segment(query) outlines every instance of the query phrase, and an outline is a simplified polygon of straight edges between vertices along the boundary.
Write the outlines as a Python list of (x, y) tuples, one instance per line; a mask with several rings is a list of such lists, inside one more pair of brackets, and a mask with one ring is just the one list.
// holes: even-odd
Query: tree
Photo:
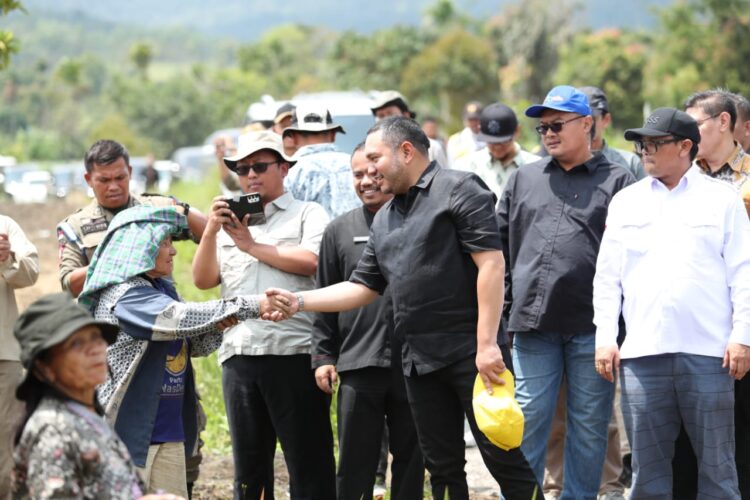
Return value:
[(501, 14), (491, 19), (486, 26), (486, 38), (491, 41), (495, 54), (503, 100), (511, 102), (527, 99), (538, 102), (543, 98), (552, 86), (553, 82), (552, 78), (559, 59), (558, 47), (566, 45), (572, 34), (570, 22), (575, 4), (568, 0), (551, 3), (545, 0), (527, 0), (516, 4), (508, 5)]
[(621, 129), (640, 126), (643, 119), (643, 68), (646, 62), (648, 40), (645, 36), (615, 29), (609, 29), (596, 32), (581, 32), (574, 37), (571, 42), (560, 49), (560, 61), (554, 76), (555, 83), (583, 86), (591, 85), (601, 88), (607, 95), (614, 121), (615, 126)]
[(444, 35), (434, 43), (426, 48), (409, 62), (402, 75), (402, 89), (415, 100), (435, 109), (440, 109), (443, 122), (455, 129), (460, 128), (460, 124), (455, 117), (460, 116), (460, 111), (465, 102), (475, 99), (483, 100), (492, 99), (497, 93), (498, 86), (493, 53), (488, 41), (461, 30), (454, 30)]
[(267, 79), (269, 86), (267, 91), (277, 96), (289, 96), (296, 92), (298, 82), (303, 75), (308, 82), (312, 78), (321, 82), (323, 87), (323, 71), (320, 62), (325, 59), (334, 39), (331, 33), (321, 28), (290, 24), (280, 26), (266, 32), (259, 42), (243, 46), (238, 51), (237, 55), (240, 68), (245, 71), (261, 75)]
[[(0, 70), (6, 69), (10, 62), (10, 55), (19, 51), (19, 44), (12, 31), (8, 30), (0, 30)], [(5, 16), (15, 10), (26, 12), (20, 1), (16, 0), (0, 0), (0, 15)]]
[(150, 44), (142, 42), (140, 42), (133, 45), (130, 49), (129, 56), (144, 81), (148, 79), (148, 70), (153, 57), (153, 50)]
[(417, 28), (409, 26), (396, 26), (391, 28), (381, 29), (368, 36), (349, 31), (341, 34), (333, 45), (327, 60), (327, 66), (331, 72), (330, 80), (341, 88), (359, 88), (364, 90), (375, 89), (381, 90), (401, 88), (401, 74), (412, 58), (422, 51), (429, 41), (424, 33)]
[(154, 145), (154, 152), (165, 157), (179, 147), (198, 144), (214, 129), (216, 124), (213, 117), (212, 106), (205, 94), (201, 93), (195, 82), (183, 75), (176, 75), (170, 79), (160, 82), (134, 82), (120, 77), (115, 79), (110, 87), (110, 98), (118, 111), (128, 120), (128, 124), (140, 135), (149, 138)]
[(659, 11), (660, 27), (656, 32), (649, 60), (644, 72), (646, 76), (644, 90), (645, 98), (653, 107), (664, 106), (681, 106), (687, 96), (693, 92), (713, 87), (726, 87), (746, 95), (750, 95), (750, 48), (747, 42), (750, 38), (750, 0), (693, 0), (678, 2)]

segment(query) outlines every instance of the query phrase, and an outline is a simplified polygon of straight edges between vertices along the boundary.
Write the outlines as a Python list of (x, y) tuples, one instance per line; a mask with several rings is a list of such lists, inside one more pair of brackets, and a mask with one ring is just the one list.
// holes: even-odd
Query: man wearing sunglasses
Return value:
[[(738, 193), (729, 185), (704, 176), (698, 166), (690, 166), (703, 140), (698, 123), (688, 114), (673, 108), (658, 108), (647, 119), (643, 127), (626, 131), (625, 138), (634, 142), (649, 177), (617, 194), (610, 205), (594, 281), (594, 302), (596, 330), (596, 371), (610, 383), (618, 370), (622, 389), (622, 411), (632, 450), (633, 476), (631, 498), (688, 498), (674, 491), (672, 458), (681, 421), (698, 458), (697, 486), (698, 498), (740, 498), (735, 460), (734, 380), (741, 380), (750, 367), (750, 223)], [(628, 335), (618, 349), (618, 323), (622, 312)]]
[(592, 286), (597, 254), (604, 229), (608, 203), (614, 194), (635, 180), (630, 172), (591, 152), (591, 109), (585, 94), (570, 86), (557, 86), (550, 91), (542, 104), (529, 107), (525, 115), (541, 119), (536, 129), (549, 156), (520, 168), (509, 178), (498, 206), (500, 229), (506, 263), (506, 315), (508, 331), (514, 334), (513, 357), (517, 380), (516, 396), (526, 418), (522, 448), (539, 482), (543, 479), (545, 453), (562, 377), (567, 378), (567, 434), (564, 453), (563, 499), (596, 499), (607, 443), (607, 430), (612, 408), (613, 387), (598, 377), (591, 368), (594, 360), (594, 336)]
[[(274, 457), (277, 436), (284, 451), (289, 473), (292, 498), (335, 499), (335, 486), (333, 445), (328, 409), (330, 398), (316, 387), (310, 358), (312, 315), (302, 314), (282, 323), (248, 320), (226, 330), (217, 356), (222, 366), (222, 383), (233, 450), (235, 474), (235, 498), (269, 498), (273, 496)], [(223, 297), (262, 293), (270, 286), (280, 284), (294, 291), (314, 289), (320, 242), (329, 218), (318, 203), (298, 201), (284, 189), (284, 180), (290, 168), (298, 168), (293, 160), (285, 155), (282, 137), (269, 130), (240, 135), (237, 154), (223, 159), (227, 167), (237, 173), (243, 193), (259, 193), (264, 212), (265, 223), (248, 227), (249, 215), (239, 220), (222, 196), (214, 199), (205, 233), (193, 260), (193, 281), (198, 288), (206, 289), (221, 285)]]

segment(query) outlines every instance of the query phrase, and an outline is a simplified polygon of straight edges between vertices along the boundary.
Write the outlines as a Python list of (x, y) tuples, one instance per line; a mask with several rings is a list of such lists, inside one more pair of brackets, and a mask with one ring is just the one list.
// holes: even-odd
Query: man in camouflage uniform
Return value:
[[(175, 198), (156, 195), (135, 195), (128, 190), (132, 170), (129, 163), (129, 153), (124, 146), (114, 140), (99, 140), (87, 151), (84, 160), (86, 170), (85, 177), (95, 196), (91, 203), (70, 215), (58, 225), (57, 230), (59, 245), (59, 275), (62, 288), (77, 297), (83, 288), (89, 264), (94, 252), (106, 233), (110, 222), (119, 211), (141, 204), (156, 206), (178, 205), (182, 213), (187, 216), (190, 235), (195, 241), (199, 241), (205, 227), (207, 219), (203, 214)], [(187, 459), (187, 479), (189, 492), (198, 476), (199, 465), (202, 459), (200, 448), (202, 442), (200, 438), (196, 448)], [(198, 406), (199, 436), (205, 427), (206, 417), (198, 398)]]
[(59, 274), (62, 288), (77, 297), (83, 287), (89, 262), (97, 246), (105, 234), (112, 218), (121, 210), (142, 204), (157, 206), (178, 205), (187, 217), (190, 230), (194, 238), (199, 239), (207, 221), (204, 215), (172, 197), (153, 195), (136, 195), (129, 192), (129, 184), (132, 170), (129, 163), (129, 155), (124, 146), (113, 140), (99, 140), (87, 152), (84, 159), (86, 171), (85, 178), (94, 193), (95, 198), (91, 203), (72, 214), (59, 224), (57, 228), (59, 247)]

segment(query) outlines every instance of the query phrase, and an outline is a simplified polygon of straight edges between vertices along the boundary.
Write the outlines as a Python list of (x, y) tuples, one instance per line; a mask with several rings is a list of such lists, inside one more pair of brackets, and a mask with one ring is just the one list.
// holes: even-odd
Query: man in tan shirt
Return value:
[(20, 361), (20, 349), (13, 335), (13, 327), (18, 315), (18, 311), (15, 298), (15, 290), (33, 285), (38, 278), (39, 268), (37, 249), (28, 239), (17, 223), (7, 216), (0, 215), (0, 402), (0, 467), (0, 500), (10, 499), (10, 472), (12, 464), (12, 441), (15, 425), (22, 412), (23, 407), (15, 396), (15, 390), (22, 377), (22, 369)]

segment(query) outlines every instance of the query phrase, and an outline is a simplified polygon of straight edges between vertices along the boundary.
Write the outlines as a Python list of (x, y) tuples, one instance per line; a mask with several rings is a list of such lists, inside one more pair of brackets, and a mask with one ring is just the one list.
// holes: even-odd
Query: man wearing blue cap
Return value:
[(539, 481), (543, 478), (545, 452), (562, 376), (567, 378), (567, 434), (564, 455), (563, 499), (596, 499), (607, 442), (607, 428), (612, 408), (613, 386), (600, 379), (593, 368), (595, 329), (593, 322), (592, 285), (598, 251), (604, 230), (608, 204), (614, 194), (635, 180), (630, 172), (591, 152), (592, 113), (586, 95), (571, 86), (559, 86), (551, 89), (543, 104), (528, 107), (526, 115), (540, 120), (537, 130), (549, 155), (514, 172), (509, 179), (498, 207), (500, 230), (506, 262), (506, 315), (508, 331), (514, 334), (513, 357), (517, 380), (516, 396), (526, 418), (522, 449)]

